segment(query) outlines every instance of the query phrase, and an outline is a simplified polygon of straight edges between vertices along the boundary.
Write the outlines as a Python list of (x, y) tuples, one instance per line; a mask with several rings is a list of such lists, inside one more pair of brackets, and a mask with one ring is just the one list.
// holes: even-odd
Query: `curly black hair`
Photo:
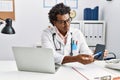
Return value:
[(63, 15), (68, 13), (70, 16), (70, 9), (71, 11), (70, 7), (67, 6), (62, 3), (58, 3), (60, 4), (56, 4), (55, 6), (51, 7), (53, 8), (49, 11), (48, 16), (49, 14), (49, 19), (52, 25), (54, 26), (53, 21), (56, 21), (57, 20), (57, 16), (58, 14)]

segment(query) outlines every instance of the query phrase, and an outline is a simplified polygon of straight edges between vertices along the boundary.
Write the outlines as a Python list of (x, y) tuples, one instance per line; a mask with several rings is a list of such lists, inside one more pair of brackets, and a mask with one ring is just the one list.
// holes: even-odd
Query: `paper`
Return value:
[(78, 0), (66, 0), (66, 4), (72, 8), (73, 8), (77, 9), (78, 7)]
[(44, 7), (44, 8), (48, 8), (54, 6), (56, 4), (56, 0), (50, 0), (52, 1), (48, 0), (44, 0), (44, 5), (43, 3)]
[(84, 65), (78, 62), (70, 62), (72, 63), (67, 63), (63, 65), (69, 67), (82, 68), (80, 69), (84, 68)]
[(77, 9), (78, 7), (78, 0), (44, 0), (43, 4), (44, 6), (44, 8), (48, 8), (54, 6), (54, 5), (62, 2), (63, 3), (68, 6), (69, 6), (74, 9)]
[(80, 68), (74, 67), (73, 69), (77, 71), (83, 75), (85, 75), (83, 76), (91, 80), (96, 80), (97, 77), (110, 76), (112, 76), (112, 74), (107, 71), (103, 68), (100, 68), (102, 67), (95, 65), (97, 64), (91, 63), (92, 64), (83, 65), (82, 68)]
[(13, 12), (13, 4), (12, 0), (10, 1), (6, 1), (2, 0), (1, 2), (0, 0), (0, 12)]
[(120, 70), (120, 63), (109, 63), (105, 65), (105, 67), (117, 70)]

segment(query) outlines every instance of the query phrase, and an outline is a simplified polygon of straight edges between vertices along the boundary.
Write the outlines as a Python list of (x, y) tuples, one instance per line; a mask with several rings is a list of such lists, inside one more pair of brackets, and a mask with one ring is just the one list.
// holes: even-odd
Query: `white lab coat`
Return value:
[[(80, 54), (93, 54), (92, 51), (91, 51), (86, 43), (85, 39), (83, 35), (80, 30), (74, 28), (70, 28), (69, 32), (67, 33), (68, 35), (66, 44), (65, 45), (63, 41), (57, 33), (54, 37), (54, 43), (53, 40), (53, 35), (52, 37), (53, 33), (56, 33), (56, 31), (55, 27), (50, 27), (52, 28), (47, 28), (47, 29), (43, 31), (42, 35), (41, 40), (42, 47), (49, 48), (53, 49), (54, 55), (55, 63), (61, 64), (64, 57), (65, 56), (66, 56), (70, 55), (71, 49), (71, 36), (73, 40), (76, 41), (77, 41), (77, 49), (75, 50), (73, 50), (73, 56)], [(55, 47), (56, 44), (56, 47), (61, 49), (62, 50), (56, 51)], [(71, 34), (72, 31), (72, 36)], [(55, 45), (54, 44), (55, 41)], [(61, 48), (60, 46), (61, 44)]]

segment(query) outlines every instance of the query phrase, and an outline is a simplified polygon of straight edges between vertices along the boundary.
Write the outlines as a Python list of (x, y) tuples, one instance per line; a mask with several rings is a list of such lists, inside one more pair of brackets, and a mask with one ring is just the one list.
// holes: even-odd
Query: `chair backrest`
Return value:
[(109, 52), (107, 57), (103, 59), (105, 60), (116, 59), (116, 54), (112, 52)]

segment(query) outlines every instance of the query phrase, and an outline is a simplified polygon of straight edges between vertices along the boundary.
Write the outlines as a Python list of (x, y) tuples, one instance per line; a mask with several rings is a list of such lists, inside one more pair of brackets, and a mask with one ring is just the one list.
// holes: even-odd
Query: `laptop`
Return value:
[(27, 47), (12, 47), (12, 48), (14, 55), (18, 70), (23, 71), (37, 72), (48, 73), (55, 73), (55, 65), (54, 60), (53, 53), (52, 49), (44, 48)]

